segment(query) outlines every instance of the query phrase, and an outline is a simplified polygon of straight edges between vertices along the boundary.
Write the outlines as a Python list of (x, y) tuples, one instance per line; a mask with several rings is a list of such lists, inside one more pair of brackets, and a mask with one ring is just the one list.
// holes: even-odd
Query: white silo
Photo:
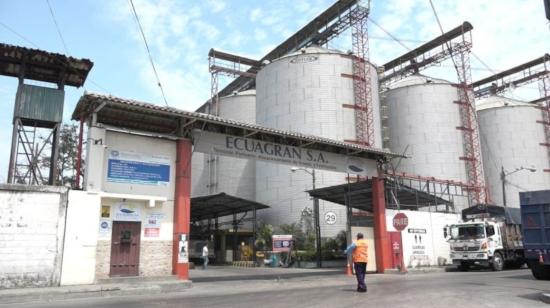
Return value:
[[(352, 74), (352, 59), (347, 55), (337, 51), (316, 47), (309, 47), (282, 57), (266, 65), (259, 72), (256, 79), (257, 102), (256, 109), (256, 123), (268, 127), (315, 135), (342, 141), (356, 139), (355, 124), (355, 110), (347, 107), (354, 104), (354, 93), (353, 80), (348, 76)], [(258, 161), (256, 167), (256, 201), (268, 204), (272, 209), (261, 211), (261, 218), (275, 225), (295, 223), (299, 221), (302, 210), (306, 207), (312, 207), (312, 201), (304, 191), (312, 188), (312, 176), (301, 170), (291, 173), (290, 166), (267, 163)], [(346, 222), (345, 206), (320, 201), (321, 230), (323, 236), (331, 236), (341, 230), (345, 230)], [(377, 75), (375, 67), (371, 65), (371, 82), (373, 97), (373, 108), (375, 132), (375, 147), (381, 147), (380, 124)], [(316, 188), (345, 183), (346, 174), (316, 170)], [(323, 219), (326, 212), (335, 212), (337, 222), (329, 226)]]
[[(543, 125), (536, 122), (542, 120), (542, 111), (534, 105), (504, 97), (492, 96), (477, 103), (477, 111), (481, 136), (481, 144), (485, 174), (493, 203), (503, 205), (501, 171), (503, 166), (506, 173), (512, 173), (506, 176), (506, 199), (508, 207), (519, 207), (519, 192), (524, 191), (550, 189), (550, 173), (543, 171), (550, 170), (548, 152), (548, 148), (539, 144), (545, 141), (545, 134)], [(528, 168), (536, 168), (535, 172), (524, 170), (514, 171), (521, 167)]]
[[(255, 161), (223, 156), (218, 156), (194, 152), (192, 160), (192, 196), (202, 196), (224, 192), (231, 195), (250, 200), (255, 200)], [(254, 124), (256, 115), (256, 99), (255, 90), (247, 90), (224, 97), (220, 98), (220, 117), (247, 123)]]
[[(460, 105), (456, 103), (459, 99), (457, 87), (450, 82), (421, 75), (413, 75), (391, 85), (384, 95), (384, 103), (387, 107), (387, 117), (388, 137), (384, 146), (397, 153), (405, 154), (410, 157), (394, 163), (397, 172), (403, 172), (424, 177), (433, 177), (437, 179), (458, 181), (468, 183), (467, 169), (466, 162), (459, 158), (464, 156), (463, 132), (456, 128), (462, 126), (460, 116)], [(467, 205), (466, 198), (455, 199), (455, 209), (459, 210)]]

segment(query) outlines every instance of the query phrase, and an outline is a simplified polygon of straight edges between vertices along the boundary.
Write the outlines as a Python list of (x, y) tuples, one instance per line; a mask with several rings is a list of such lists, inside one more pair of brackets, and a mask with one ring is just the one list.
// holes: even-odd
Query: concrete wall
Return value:
[[(408, 267), (433, 266), (440, 265), (444, 258), (446, 263), (449, 263), (450, 250), (449, 245), (443, 237), (443, 227), (446, 225), (456, 223), (460, 220), (460, 214), (452, 214), (417, 211), (400, 211), (408, 216), (408, 227), (402, 231), (402, 240), (405, 265)], [(396, 210), (386, 210), (387, 228), (388, 231), (396, 231), (393, 226), (393, 218), (397, 212)], [(425, 229), (426, 233), (413, 233)]]
[[(95, 234), (97, 240), (93, 255), (89, 259), (93, 263), (93, 273), (95, 280), (99, 279), (108, 278), (110, 269), (112, 225), (117, 204), (124, 204), (134, 206), (141, 211), (141, 231), (139, 276), (157, 276), (170, 275), (172, 270), (173, 204), (175, 185), (176, 144), (173, 140), (115, 131), (98, 126), (89, 129), (89, 138), (96, 140), (103, 139), (100, 144), (89, 143), (88, 152), (94, 160), (88, 160), (85, 186), (89, 192), (96, 192), (101, 196), (87, 209), (93, 212), (95, 226), (91, 229)], [(145, 156), (161, 156), (169, 158), (170, 172), (169, 182), (165, 185), (152, 185), (109, 181), (107, 176), (109, 155), (113, 151), (130, 152)], [(158, 235), (146, 234), (145, 229), (154, 228), (148, 224), (148, 219), (153, 213), (159, 217)], [(100, 217), (102, 207), (110, 208), (108, 217)], [(156, 201), (151, 208), (148, 198), (161, 198), (165, 201)], [(100, 223), (108, 223), (109, 229), (100, 230)], [(90, 279), (82, 276), (80, 279)]]
[(38, 287), (57, 286), (60, 282), (67, 197), (67, 189), (63, 187), (7, 185), (0, 185), (0, 288)]
[[(141, 229), (139, 271), (139, 276), (162, 276), (171, 275), (172, 267), (173, 207), (173, 202), (158, 202), (153, 208), (149, 207), (149, 203), (142, 200), (129, 200), (123, 201), (117, 198), (105, 197), (101, 199), (101, 206), (110, 208), (110, 217), (106, 218), (100, 218), (101, 222), (109, 222), (110, 229), (102, 232), (99, 228), (99, 223), (95, 229), (98, 233), (97, 248), (95, 252), (95, 271), (96, 279), (101, 279), (109, 277), (113, 217), (116, 205), (121, 202), (134, 206), (140, 209), (141, 213)], [(158, 236), (153, 236), (145, 233), (145, 229), (150, 227), (148, 224), (148, 219), (152, 214), (156, 217), (160, 217), (158, 221), (159, 231)]]
[(66, 285), (89, 284), (94, 283), (95, 279), (96, 253), (99, 226), (100, 208), (100, 196), (96, 193), (90, 193), (83, 191), (70, 191), (67, 213), (67, 219), (62, 271), (61, 285)]

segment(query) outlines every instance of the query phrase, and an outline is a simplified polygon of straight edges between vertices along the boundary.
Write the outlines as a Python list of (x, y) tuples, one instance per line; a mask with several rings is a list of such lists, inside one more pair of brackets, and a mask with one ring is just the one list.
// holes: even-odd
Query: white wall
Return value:
[(368, 245), (368, 256), (367, 271), (376, 271), (377, 267), (376, 266), (376, 254), (374, 236), (374, 227), (352, 227), (351, 230), (352, 238), (355, 239), (358, 232), (363, 233), (364, 237), (367, 241)]
[(60, 280), (61, 260), (63, 248), (63, 233), (65, 225), (65, 212), (67, 200), (67, 189), (63, 187), (10, 185), (0, 185), (0, 288), (40, 287), (49, 286), (57, 286)]
[(69, 202), (67, 212), (67, 220), (61, 280), (61, 285), (90, 284), (95, 282), (96, 249), (99, 229), (100, 203), (100, 198), (98, 194), (81, 191), (69, 191)]
[[(430, 212), (418, 211), (400, 211), (408, 216), (408, 227), (402, 231), (402, 239), (404, 260), (407, 267), (428, 266), (433, 266), (438, 265), (438, 259), (445, 258), (447, 263), (449, 262), (450, 248), (443, 236), (443, 227), (446, 225), (456, 223), (460, 220), (460, 214), (451, 214)], [(396, 210), (386, 210), (386, 222), (388, 231), (396, 231), (393, 225), (393, 218), (397, 212)], [(426, 234), (418, 233), (411, 233), (413, 229), (422, 229), (426, 230)]]

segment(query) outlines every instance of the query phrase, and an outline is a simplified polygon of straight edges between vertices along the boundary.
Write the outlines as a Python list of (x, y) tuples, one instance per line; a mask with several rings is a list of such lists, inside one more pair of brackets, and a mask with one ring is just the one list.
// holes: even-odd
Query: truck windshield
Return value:
[(451, 227), (451, 235), (452, 239), (479, 239), (485, 237), (485, 232), (483, 224), (475, 224), (473, 225), (455, 225)]

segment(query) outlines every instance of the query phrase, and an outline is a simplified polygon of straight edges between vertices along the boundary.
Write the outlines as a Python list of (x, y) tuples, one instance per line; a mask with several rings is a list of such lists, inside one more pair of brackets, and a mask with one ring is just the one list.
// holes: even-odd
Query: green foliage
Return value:
[[(74, 188), (76, 181), (77, 147), (78, 145), (78, 124), (63, 124), (59, 130), (59, 149), (58, 160), (55, 167), (58, 169), (58, 177), (54, 181), (56, 185), (64, 185), (68, 184)], [(41, 169), (50, 169), (50, 164), (51, 153), (50, 151), (52, 144), (51, 139), (45, 140), (47, 139), (43, 136), (38, 137), (44, 142), (49, 149), (40, 156), (38, 164)], [(82, 166), (84, 166), (84, 161), (82, 161)]]
[(272, 244), (273, 226), (262, 221), (260, 221), (258, 225), (256, 236), (256, 241), (255, 245), (258, 250), (271, 250)]

